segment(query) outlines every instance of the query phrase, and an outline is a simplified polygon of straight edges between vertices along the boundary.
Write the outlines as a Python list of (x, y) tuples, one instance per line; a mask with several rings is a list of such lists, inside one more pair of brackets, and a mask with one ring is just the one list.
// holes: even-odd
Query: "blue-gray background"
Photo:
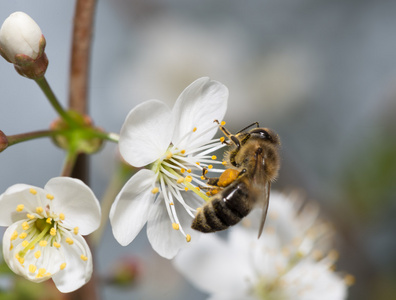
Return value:
[[(118, 132), (128, 111), (140, 102), (152, 98), (164, 100), (171, 106), (183, 88), (198, 77), (208, 76), (227, 85), (230, 91), (229, 108), (225, 119), (231, 131), (235, 131), (257, 120), (264, 126), (273, 128), (281, 135), (283, 165), (276, 189), (298, 188), (304, 191), (308, 198), (319, 202), (325, 217), (337, 225), (340, 255), (339, 268), (355, 275), (357, 282), (350, 290), (350, 299), (391, 299), (395, 297), (396, 258), (395, 223), (396, 165), (395, 114), (396, 104), (396, 2), (385, 0), (372, 1), (366, 0), (217, 0), (193, 1), (171, 0), (103, 0), (98, 3), (93, 47), (90, 95), (90, 113), (96, 124), (111, 132)], [(204, 299), (205, 295), (197, 291), (180, 277), (168, 261), (161, 259), (151, 250), (144, 232), (128, 248), (118, 245), (108, 228), (97, 254), (97, 268), (100, 274), (106, 274), (116, 259), (131, 254), (141, 261), (144, 269), (137, 286), (124, 290), (108, 287), (102, 289), (105, 298), (124, 299)], [(0, 0), (0, 20), (4, 20), (11, 13), (19, 10), (28, 13), (40, 26), (47, 40), (46, 51), (50, 61), (46, 77), (62, 103), (67, 105), (68, 73), (74, 1), (46, 0)], [(20, 77), (6, 61), (0, 60), (0, 130), (9, 135), (47, 128), (56, 115), (34, 82)], [(17, 182), (43, 186), (50, 178), (60, 175), (64, 154), (46, 138), (14, 146), (0, 154), (0, 192)], [(114, 167), (116, 146), (109, 143), (101, 152), (91, 157), (92, 188), (99, 199), (102, 195)]]

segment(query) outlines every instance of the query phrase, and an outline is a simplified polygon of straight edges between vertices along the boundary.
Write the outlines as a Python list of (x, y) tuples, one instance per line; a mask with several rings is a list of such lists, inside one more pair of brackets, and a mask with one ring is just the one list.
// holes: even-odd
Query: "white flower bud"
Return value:
[(27, 56), (32, 59), (36, 59), (40, 51), (40, 41), (42, 36), (42, 32), (36, 22), (28, 15), (22, 12), (14, 12), (4, 22), (0, 30), (0, 46), (2, 50), (2, 54), (9, 62), (16, 63), (15, 55), (22, 54)]

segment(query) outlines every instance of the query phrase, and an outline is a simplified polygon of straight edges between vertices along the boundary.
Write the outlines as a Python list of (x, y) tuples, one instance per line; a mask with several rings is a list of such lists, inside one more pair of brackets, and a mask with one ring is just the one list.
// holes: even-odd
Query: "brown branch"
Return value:
[[(87, 114), (88, 110), (88, 97), (89, 73), (91, 50), (91, 44), (95, 11), (96, 5), (96, 0), (77, 0), (75, 9), (73, 35), (71, 58), (70, 81), (69, 86), (69, 108), (81, 114)], [(94, 269), (91, 280), (85, 285), (76, 291), (66, 295), (67, 300), (78, 300), (89, 299), (95, 300), (99, 299), (96, 274)], [(87, 185), (89, 180), (88, 175), (88, 157), (85, 155), (78, 155), (76, 163), (71, 176), (83, 180)], [(92, 252), (94, 257), (94, 249), (91, 248)]]

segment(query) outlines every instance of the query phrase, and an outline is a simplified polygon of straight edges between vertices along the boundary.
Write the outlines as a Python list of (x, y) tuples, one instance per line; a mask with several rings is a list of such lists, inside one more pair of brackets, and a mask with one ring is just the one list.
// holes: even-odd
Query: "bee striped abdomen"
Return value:
[(222, 192), (214, 196), (212, 200), (203, 206), (202, 210), (198, 212), (192, 224), (193, 229), (203, 232), (214, 232), (223, 230), (237, 223), (251, 211), (251, 205), (245, 205), (249, 203), (247, 189), (243, 182), (239, 182), (231, 185)]

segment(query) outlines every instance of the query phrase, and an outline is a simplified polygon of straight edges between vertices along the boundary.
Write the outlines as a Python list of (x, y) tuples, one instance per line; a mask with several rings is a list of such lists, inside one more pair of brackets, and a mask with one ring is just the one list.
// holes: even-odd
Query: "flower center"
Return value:
[[(42, 193), (38, 193), (35, 189), (30, 189), (30, 193), (32, 197), (32, 203), (39, 204), (33, 210), (22, 204), (17, 205), (16, 211), (26, 215), (26, 219), (21, 223), (11, 235), (10, 240), (10, 250), (23, 268), (26, 269), (28, 275), (37, 278), (50, 277), (55, 273), (66, 268), (65, 256), (64, 252), (69, 250), (68, 247), (76, 247), (82, 252), (80, 257), (83, 262), (87, 260), (87, 254), (83, 246), (74, 238), (78, 233), (78, 227), (72, 228), (64, 224), (65, 216), (63, 213), (56, 214), (51, 208), (51, 203), (56, 198), (52, 195), (48, 194), (43, 197)], [(52, 260), (57, 261), (62, 261), (60, 265), (53, 265)], [(76, 249), (71, 250), (76, 252)]]

